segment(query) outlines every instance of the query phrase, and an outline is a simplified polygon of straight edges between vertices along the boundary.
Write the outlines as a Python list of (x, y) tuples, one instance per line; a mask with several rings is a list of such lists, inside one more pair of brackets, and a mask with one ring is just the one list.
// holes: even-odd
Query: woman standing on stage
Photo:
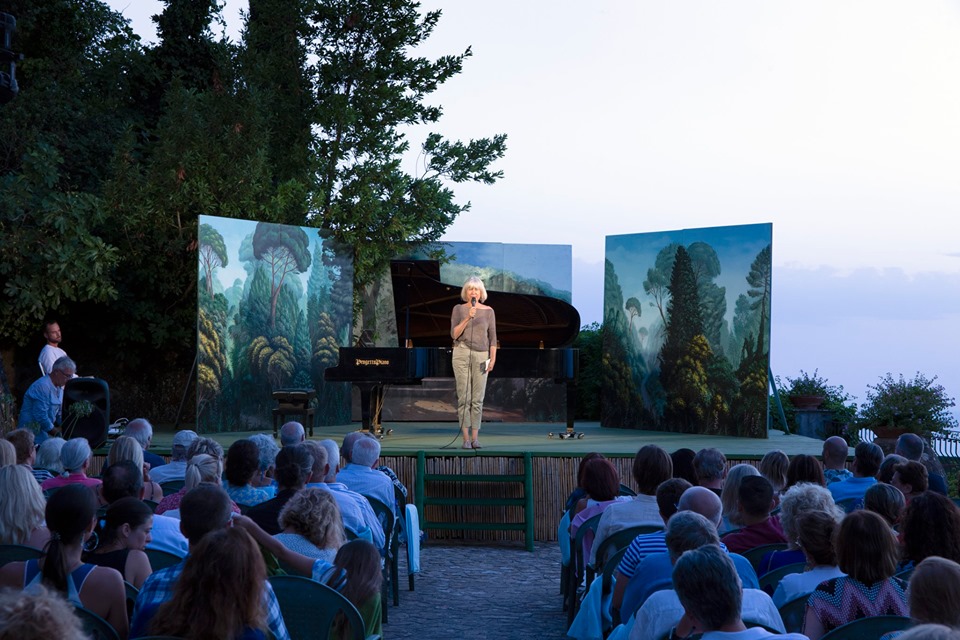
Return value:
[(472, 276), (464, 284), (460, 295), (464, 303), (454, 307), (451, 318), (451, 336), (454, 340), (452, 363), (456, 382), (458, 415), (463, 441), (462, 449), (481, 449), (478, 439), (487, 375), (494, 368), (497, 348), (496, 325), (494, 310), (483, 303), (487, 298), (487, 291), (480, 277)]

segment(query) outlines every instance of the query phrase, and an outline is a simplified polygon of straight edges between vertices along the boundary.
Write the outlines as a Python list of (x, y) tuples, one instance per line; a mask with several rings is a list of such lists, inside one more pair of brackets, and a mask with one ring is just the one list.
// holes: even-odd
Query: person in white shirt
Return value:
[(62, 357), (67, 357), (67, 353), (59, 347), (62, 335), (58, 322), (52, 322), (45, 322), (43, 332), (46, 343), (39, 354), (38, 363), (41, 369), (42, 375), (49, 375), (55, 361)]

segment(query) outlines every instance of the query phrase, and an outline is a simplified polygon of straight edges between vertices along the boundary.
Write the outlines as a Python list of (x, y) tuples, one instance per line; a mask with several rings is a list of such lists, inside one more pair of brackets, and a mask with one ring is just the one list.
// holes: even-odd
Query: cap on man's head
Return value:
[(199, 437), (197, 433), (191, 430), (181, 430), (176, 433), (173, 439), (173, 446), (175, 447), (179, 446), (185, 449), (187, 448)]

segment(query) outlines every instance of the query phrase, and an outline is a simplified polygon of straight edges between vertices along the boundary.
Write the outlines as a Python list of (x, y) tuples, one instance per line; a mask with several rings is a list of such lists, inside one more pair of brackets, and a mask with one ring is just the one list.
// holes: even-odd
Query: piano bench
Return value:
[(300, 418), (301, 423), (307, 428), (309, 437), (313, 437), (313, 421), (315, 412), (314, 408), (298, 406), (282, 406), (272, 410), (273, 418), (273, 430), (274, 438), (278, 437), (280, 425), (286, 422), (286, 417), (288, 416)]

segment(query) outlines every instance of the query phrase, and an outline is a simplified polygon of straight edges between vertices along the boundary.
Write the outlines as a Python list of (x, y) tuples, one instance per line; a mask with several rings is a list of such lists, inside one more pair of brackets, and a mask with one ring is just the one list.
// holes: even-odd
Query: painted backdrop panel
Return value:
[(324, 382), (324, 369), (337, 363), (338, 348), (349, 343), (352, 315), (353, 270), (351, 252), (337, 249), (331, 242), (320, 237), (318, 229), (201, 215), (199, 231), (198, 303), (197, 426), (202, 433), (272, 428), (273, 391), (284, 388), (316, 389), (315, 425), (342, 424), (349, 420), (349, 385)]
[(604, 287), (603, 381), (601, 422), (603, 426), (756, 437), (766, 437), (767, 385), (769, 358), (772, 224), (758, 224), (612, 236), (607, 236)]

